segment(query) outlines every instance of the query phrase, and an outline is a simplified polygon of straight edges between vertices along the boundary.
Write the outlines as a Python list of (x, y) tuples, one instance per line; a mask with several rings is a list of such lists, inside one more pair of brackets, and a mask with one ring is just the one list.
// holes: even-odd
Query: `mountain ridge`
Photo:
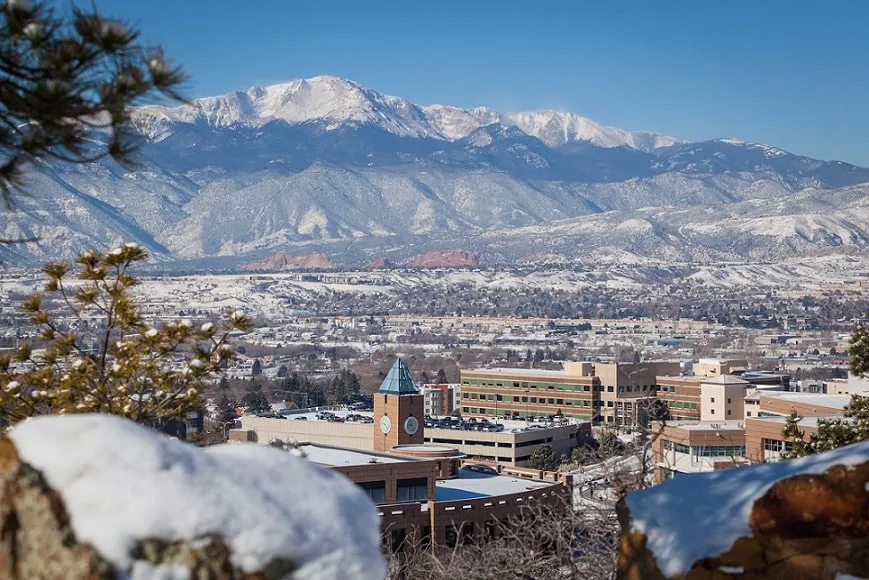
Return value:
[(221, 127), (237, 124), (261, 125), (276, 120), (297, 123), (319, 120), (331, 123), (354, 122), (375, 122), (398, 136), (425, 137), (453, 141), (467, 137), (475, 129), (497, 123), (512, 125), (551, 146), (563, 145), (573, 141), (586, 141), (602, 147), (626, 146), (642, 150), (651, 150), (681, 142), (674, 138), (646, 131), (628, 131), (604, 125), (574, 113), (549, 110), (531, 111), (507, 114), (485, 107), (466, 109), (450, 105), (417, 105), (400, 97), (384, 95), (351, 80), (326, 75), (237, 91), (216, 96), (193, 99), (190, 103), (176, 107), (148, 106), (139, 108), (136, 125), (152, 140), (165, 135), (166, 123), (204, 121), (212, 126)]
[(109, 247), (124, 240), (139, 242), (161, 261), (209, 260), (248, 263), (285, 250), (289, 256), (337, 252), (339, 265), (364, 265), (384, 256), (395, 264), (425, 253), (462, 249), (493, 260), (560, 261), (571, 263), (601, 256), (623, 255), (626, 260), (750, 259), (798, 256), (817, 251), (866, 251), (869, 209), (859, 200), (868, 193), (869, 169), (796, 155), (772, 146), (729, 138), (692, 142), (608, 127), (572, 114), (548, 111), (511, 117), (485, 107), (466, 109), (444, 105), (417, 105), (335, 77), (317, 77), (196, 100), (191, 107), (142, 107), (133, 116), (145, 139), (139, 164), (131, 170), (106, 159), (82, 166), (39, 161), (28, 174), (28, 196), (19, 196), (17, 212), (0, 214), (0, 236), (40, 240), (8, 250), (10, 263), (35, 263), (47, 259), (68, 258), (87, 247)]

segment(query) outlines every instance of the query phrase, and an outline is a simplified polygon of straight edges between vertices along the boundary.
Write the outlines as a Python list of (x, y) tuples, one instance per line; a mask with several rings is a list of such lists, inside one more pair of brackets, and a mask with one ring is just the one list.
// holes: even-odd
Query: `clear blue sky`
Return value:
[(443, 1), (215, 0), (95, 0), (107, 15), (129, 19), (141, 28), (145, 42), (163, 44), (168, 54), (186, 66), (193, 78), (188, 94), (194, 97), (320, 74), (331, 74), (353, 79), (382, 93), (399, 95), (421, 104), (487, 105), (506, 112), (547, 108), (569, 110), (607, 124), (630, 129), (648, 129), (695, 141), (727, 135), (776, 145), (796, 153), (869, 165), (869, 2), (864, 0), (808, 1), (797, 0), (641, 1)]

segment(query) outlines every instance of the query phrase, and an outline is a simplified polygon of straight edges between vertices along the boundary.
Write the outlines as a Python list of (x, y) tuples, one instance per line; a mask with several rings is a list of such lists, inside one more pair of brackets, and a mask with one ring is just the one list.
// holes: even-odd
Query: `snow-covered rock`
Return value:
[[(342, 476), (272, 448), (238, 444), (200, 449), (115, 417), (97, 415), (44, 416), (26, 421), (14, 427), (4, 445), (0, 441), (0, 489), (3, 493), (2, 505), (17, 505), (19, 536), (0, 538), (0, 553), (25, 552), (40, 537), (52, 538), (51, 531), (39, 530), (34, 525), (53, 520), (54, 526), (64, 526), (68, 516), (68, 531), (54, 536), (68, 534), (66, 543), (94, 569), (105, 569), (106, 563), (118, 576), (140, 580), (194, 576), (190, 570), (217, 567), (222, 575), (207, 577), (228, 578), (268, 570), (268, 577), (302, 579), (382, 579), (385, 571), (379, 548), (379, 522), (372, 503), (352, 482)], [(23, 503), (17, 492), (43, 477), (50, 489), (42, 489), (46, 501)], [(55, 496), (63, 503), (46, 516), (44, 506)], [(41, 517), (20, 513), (25, 509), (37, 510)], [(0, 520), (9, 512), (0, 509)], [(0, 556), (0, 575), (5, 561)]]
[(836, 573), (865, 574), (869, 569), (869, 441), (800, 459), (693, 475), (680, 475), (657, 486), (628, 494), (618, 507), (622, 530), (619, 579), (647, 578), (726, 578), (721, 574), (732, 574), (740, 578), (832, 578)]

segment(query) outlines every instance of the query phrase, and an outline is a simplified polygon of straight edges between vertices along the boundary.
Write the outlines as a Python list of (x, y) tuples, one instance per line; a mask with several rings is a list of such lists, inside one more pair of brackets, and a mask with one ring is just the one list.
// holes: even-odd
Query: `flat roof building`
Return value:
[[(358, 484), (378, 507), (385, 550), (402, 552), (411, 540), (426, 545), (452, 547), (466, 543), (475, 543), (490, 537), (497, 525), (517, 515), (528, 506), (539, 504), (570, 504), (571, 475), (497, 465), (469, 464), (461, 451), (449, 445), (425, 445), (423, 439), (422, 396), (418, 393), (403, 362), (398, 360), (375, 396), (374, 423), (347, 422), (336, 414), (300, 415), (286, 419), (242, 417), (243, 428), (231, 431), (232, 440), (266, 443), (281, 447), (310, 461), (339, 472)], [(296, 437), (303, 432), (326, 437), (357, 441), (360, 447), (329, 445)], [(492, 439), (492, 447), (499, 449), (498, 433), (451, 430), (451, 434), (478, 435)], [(549, 430), (527, 430), (530, 437), (538, 437)]]
[(647, 422), (644, 413), (645, 405), (656, 393), (656, 376), (679, 373), (682, 365), (678, 362), (657, 361), (633, 363), (566, 362), (561, 371), (513, 368), (500, 368), (465, 370), (461, 372), (462, 414), (491, 418), (527, 419), (557, 415), (598, 424), (629, 427)]
[(728, 468), (746, 464), (746, 435), (745, 426), (742, 421), (722, 421), (720, 422), (678, 423), (654, 427), (655, 438), (652, 447), (656, 481), (661, 481), (671, 478), (679, 474), (705, 472)]

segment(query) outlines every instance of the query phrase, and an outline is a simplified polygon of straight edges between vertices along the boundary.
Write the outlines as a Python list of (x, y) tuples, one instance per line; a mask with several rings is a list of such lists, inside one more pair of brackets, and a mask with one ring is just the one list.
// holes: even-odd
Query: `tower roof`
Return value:
[(385, 394), (395, 394), (399, 395), (406, 394), (417, 394), (418, 391), (414, 383), (408, 368), (401, 359), (397, 359), (393, 366), (384, 379), (380, 387), (379, 392)]

